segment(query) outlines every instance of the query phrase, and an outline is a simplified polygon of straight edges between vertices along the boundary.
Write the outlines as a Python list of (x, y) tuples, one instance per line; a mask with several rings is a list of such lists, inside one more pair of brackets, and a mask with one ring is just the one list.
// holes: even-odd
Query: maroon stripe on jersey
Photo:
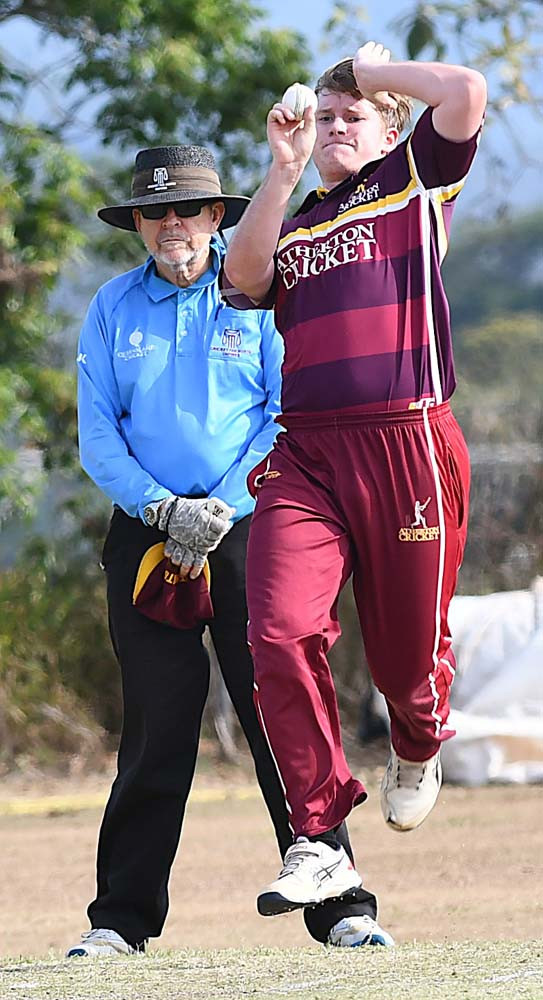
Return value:
[(318, 273), (313, 281), (312, 276), (296, 279), (295, 272), (291, 273), (292, 287), (287, 292), (281, 277), (278, 283), (276, 318), (278, 329), (285, 333), (300, 324), (315, 319), (322, 323), (328, 316), (362, 308), (372, 308), (420, 298), (424, 291), (424, 271), (421, 247), (403, 257), (377, 261), (369, 260), (363, 263), (347, 264)]
[(283, 367), (283, 376), (309, 365), (314, 365), (317, 357), (319, 364), (337, 360), (382, 354), (390, 354), (423, 346), (428, 340), (425, 312), (425, 297), (404, 303), (342, 312), (340, 325), (333, 316), (328, 322), (317, 324), (312, 321), (290, 328)]
[[(346, 418), (350, 416), (354, 419), (366, 415), (377, 416), (379, 420), (384, 419), (385, 414), (398, 411), (409, 412), (416, 412), (421, 407), (413, 407), (414, 400), (411, 396), (406, 398), (390, 400), (386, 405), (386, 409), (380, 409), (373, 403), (356, 404), (351, 406), (343, 406), (339, 409), (312, 411), (296, 411), (290, 410), (276, 418), (278, 423), (286, 428), (310, 425), (323, 426), (338, 425)], [(436, 408), (432, 405), (431, 412)]]
[(386, 410), (394, 406), (394, 399), (405, 399), (416, 400), (431, 393), (431, 383), (428, 353), (426, 347), (404, 352), (403, 356), (394, 353), (346, 359), (310, 366), (284, 376), (282, 397), (283, 411), (317, 411), (335, 409), (373, 403), (375, 409)]

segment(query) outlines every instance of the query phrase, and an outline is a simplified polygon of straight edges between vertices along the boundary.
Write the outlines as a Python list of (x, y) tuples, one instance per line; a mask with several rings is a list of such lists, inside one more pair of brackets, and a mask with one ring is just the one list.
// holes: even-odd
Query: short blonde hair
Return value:
[[(353, 60), (350, 56), (339, 61), (324, 71), (318, 80), (315, 89), (317, 96), (324, 90), (336, 93), (348, 93), (357, 99), (361, 99), (362, 95), (358, 88), (353, 70)], [(400, 134), (409, 123), (412, 115), (413, 105), (410, 97), (394, 93), (390, 95), (397, 101), (397, 108), (391, 108), (376, 104), (376, 109), (388, 128), (396, 128)]]

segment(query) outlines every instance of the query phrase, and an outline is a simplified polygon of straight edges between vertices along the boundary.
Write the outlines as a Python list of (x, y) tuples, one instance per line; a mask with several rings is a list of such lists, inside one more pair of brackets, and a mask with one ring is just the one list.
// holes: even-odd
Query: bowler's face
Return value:
[(398, 137), (397, 130), (388, 128), (384, 120), (372, 103), (364, 98), (357, 99), (348, 93), (337, 93), (324, 90), (320, 93), (316, 116), (317, 134), (313, 158), (325, 186), (331, 188), (350, 175), (358, 172), (364, 164), (381, 157), (395, 147)]

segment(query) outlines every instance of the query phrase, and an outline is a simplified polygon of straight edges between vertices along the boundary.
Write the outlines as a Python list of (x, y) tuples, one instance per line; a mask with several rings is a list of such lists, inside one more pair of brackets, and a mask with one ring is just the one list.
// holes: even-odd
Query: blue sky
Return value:
[[(330, 15), (332, 4), (319, 0), (276, 0), (270, 3), (265, 0), (259, 5), (268, 12), (266, 18), (273, 26), (293, 27), (303, 32), (315, 44), (315, 67), (317, 71), (326, 63), (326, 58), (317, 50), (322, 37), (324, 24)], [(393, 19), (409, 10), (409, 0), (369, 0), (363, 4), (368, 18), (360, 24), (360, 45), (367, 39), (397, 41), (390, 26)], [(357, 31), (353, 35), (353, 47), (356, 47)], [(331, 57), (331, 61), (344, 53), (333, 53)], [(396, 51), (396, 56), (400, 57), (400, 52)]]

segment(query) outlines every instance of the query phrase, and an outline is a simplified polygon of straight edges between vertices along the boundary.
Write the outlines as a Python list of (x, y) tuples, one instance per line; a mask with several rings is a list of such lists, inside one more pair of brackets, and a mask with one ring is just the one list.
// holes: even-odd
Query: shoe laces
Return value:
[(317, 846), (304, 838), (298, 838), (295, 844), (290, 847), (285, 854), (284, 865), (280, 873), (280, 877), (294, 873), (299, 868), (306, 858), (310, 857), (315, 861), (319, 856), (319, 851)]
[(424, 779), (428, 765), (431, 761), (417, 762), (410, 762), (402, 760), (396, 756), (396, 771), (395, 780), (398, 788), (419, 789)]

